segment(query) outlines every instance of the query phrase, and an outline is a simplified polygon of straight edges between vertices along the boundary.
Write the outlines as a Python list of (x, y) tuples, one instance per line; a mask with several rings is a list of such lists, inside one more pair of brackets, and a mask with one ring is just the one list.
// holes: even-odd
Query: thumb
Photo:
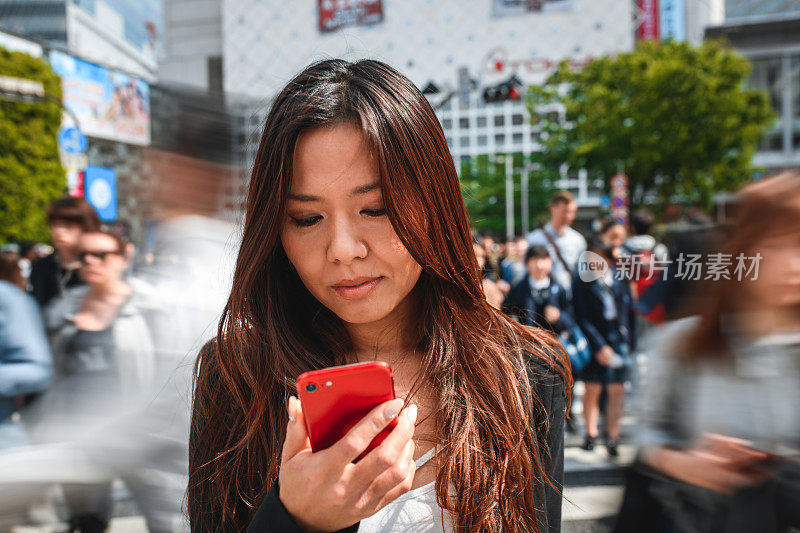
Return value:
[(311, 452), (311, 447), (300, 402), (296, 397), (291, 396), (288, 403), (287, 408), (289, 416), (289, 421), (287, 427), (286, 436), (283, 447), (281, 462), (283, 464), (295, 456), (304, 451)]

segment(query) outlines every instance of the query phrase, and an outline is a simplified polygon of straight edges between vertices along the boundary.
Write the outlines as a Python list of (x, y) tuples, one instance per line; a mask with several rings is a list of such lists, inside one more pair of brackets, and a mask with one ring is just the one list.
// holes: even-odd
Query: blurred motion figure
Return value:
[[(800, 527), (800, 173), (790, 172), (747, 185), (739, 195), (734, 222), (728, 231), (722, 253), (731, 254), (734, 268), (729, 279), (707, 282), (708, 303), (697, 315), (666, 326), (654, 345), (660, 348), (653, 356), (644, 417), (642, 461), (631, 475), (617, 531), (778, 532)], [(740, 272), (739, 257), (746, 261), (747, 272)]]

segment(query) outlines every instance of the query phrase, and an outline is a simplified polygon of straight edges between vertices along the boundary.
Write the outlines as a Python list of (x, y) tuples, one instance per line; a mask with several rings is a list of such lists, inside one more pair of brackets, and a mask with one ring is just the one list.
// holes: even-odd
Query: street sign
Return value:
[(623, 224), (627, 224), (628, 218), (628, 178), (623, 174), (615, 174), (610, 180), (611, 197), (612, 215), (613, 219)]
[(117, 217), (117, 202), (116, 175), (114, 170), (109, 168), (90, 166), (86, 168), (84, 181), (85, 181), (86, 200), (95, 208), (98, 213), (99, 217), (102, 221), (114, 221)]
[(62, 127), (58, 134), (58, 143), (60, 148), (65, 152), (69, 154), (84, 154), (88, 146), (88, 138), (75, 127)]

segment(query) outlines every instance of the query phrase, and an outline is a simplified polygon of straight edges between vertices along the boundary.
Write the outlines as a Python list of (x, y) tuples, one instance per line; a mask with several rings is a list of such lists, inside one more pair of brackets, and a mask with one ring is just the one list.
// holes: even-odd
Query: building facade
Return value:
[(162, 26), (161, 15), (161, 0), (39, 0), (32, 2), (25, 0), (0, 0), (0, 28), (41, 41), (50, 47), (64, 50), (90, 61), (125, 71), (152, 81), (157, 73), (157, 55), (158, 41)]
[(777, 119), (761, 145), (754, 159), (754, 163), (769, 172), (800, 166), (800, 0), (727, 0), (725, 24), (707, 29), (706, 35), (710, 38), (725, 38), (739, 52), (752, 60), (752, 70), (748, 85), (767, 91)]

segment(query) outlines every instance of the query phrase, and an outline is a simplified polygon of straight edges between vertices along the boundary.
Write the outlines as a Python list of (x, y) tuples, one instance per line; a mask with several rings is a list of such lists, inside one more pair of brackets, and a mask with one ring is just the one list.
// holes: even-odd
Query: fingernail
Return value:
[(296, 419), (297, 406), (296, 404), (298, 400), (295, 396), (290, 396), (288, 404), (288, 414), (290, 422), (294, 422)]
[(403, 400), (398, 398), (390, 402), (384, 410), (384, 416), (387, 421), (389, 421), (393, 419), (397, 416), (401, 409), (403, 404)]
[(407, 407), (406, 412), (407, 410), (407, 416), (410, 422), (413, 424), (416, 422), (418, 411), (417, 405), (412, 403), (411, 405)]

